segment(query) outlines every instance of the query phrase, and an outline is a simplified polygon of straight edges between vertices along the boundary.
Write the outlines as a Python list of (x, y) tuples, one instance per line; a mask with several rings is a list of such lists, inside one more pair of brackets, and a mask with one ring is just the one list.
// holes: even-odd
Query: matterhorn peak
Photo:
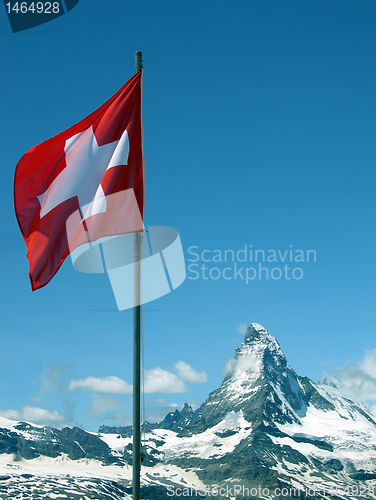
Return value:
[(259, 334), (268, 333), (266, 329), (261, 325), (257, 323), (251, 323), (251, 324), (247, 329), (245, 335), (245, 339), (253, 337), (255, 335)]
[(244, 385), (250, 387), (266, 381), (276, 382), (278, 380), (286, 380), (287, 361), (277, 340), (261, 325), (257, 323), (252, 323), (246, 330), (243, 343), (235, 350), (235, 356), (228, 362), (226, 380), (232, 379), (237, 381), (241, 379)]
[(276, 338), (272, 335), (261, 325), (257, 323), (252, 323), (245, 332), (244, 342), (236, 349), (234, 357), (228, 365), (229, 369), (224, 382), (227, 391), (239, 395), (245, 396), (262, 387), (275, 393), (281, 399), (281, 394), (285, 394), (284, 403), (286, 408), (295, 415), (294, 410), (301, 408), (304, 403), (304, 397), (302, 388), (299, 383), (296, 373), (288, 366), (286, 358)]
[(282, 362), (282, 365), (286, 366), (286, 359), (276, 338), (272, 335), (261, 325), (257, 323), (252, 323), (245, 332), (244, 343), (238, 348), (236, 350), (235, 358), (246, 356), (251, 353), (258, 356), (260, 360), (265, 360), (265, 354), (267, 358), (271, 356), (279, 360), (278, 365)]

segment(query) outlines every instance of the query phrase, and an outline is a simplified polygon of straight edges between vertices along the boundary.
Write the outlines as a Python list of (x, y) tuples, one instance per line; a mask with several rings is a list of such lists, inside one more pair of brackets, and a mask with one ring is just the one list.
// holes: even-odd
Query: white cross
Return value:
[(40, 213), (40, 218), (44, 217), (49, 212), (63, 202), (74, 197), (78, 197), (78, 203), (85, 218), (91, 215), (105, 211), (106, 203), (104, 192), (100, 183), (106, 171), (112, 167), (120, 165), (127, 165), (129, 152), (129, 139), (126, 129), (119, 140), (99, 147), (92, 128), (92, 126), (84, 131), (73, 136), (66, 141), (65, 148), (66, 168), (57, 176), (44, 193), (38, 196), (41, 208)]

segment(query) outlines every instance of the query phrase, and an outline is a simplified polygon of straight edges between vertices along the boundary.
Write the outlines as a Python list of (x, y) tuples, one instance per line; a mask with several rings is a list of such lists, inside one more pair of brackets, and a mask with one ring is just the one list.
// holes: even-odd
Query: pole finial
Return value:
[(136, 51), (135, 54), (135, 72), (137, 72), (143, 68), (142, 52), (140, 51)]

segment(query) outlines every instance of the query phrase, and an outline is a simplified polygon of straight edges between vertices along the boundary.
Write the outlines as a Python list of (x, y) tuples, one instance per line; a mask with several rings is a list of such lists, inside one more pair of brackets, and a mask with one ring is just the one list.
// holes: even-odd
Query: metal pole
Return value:
[[(141, 322), (141, 282), (141, 250), (142, 234), (138, 232), (134, 232), (134, 281), (133, 285), (134, 293), (133, 322), (133, 439), (132, 494), (133, 500), (140, 500), (140, 485), (141, 463), (141, 342), (140, 338)], [(135, 72), (138, 72), (142, 67), (142, 53), (138, 51), (135, 54)]]

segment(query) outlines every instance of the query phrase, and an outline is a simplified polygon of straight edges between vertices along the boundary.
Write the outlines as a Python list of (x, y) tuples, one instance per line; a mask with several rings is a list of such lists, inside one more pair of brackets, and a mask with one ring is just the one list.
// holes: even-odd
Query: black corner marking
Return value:
[[(65, 14), (65, 12), (62, 0), (56, 0), (48, 1), (42, 0), (36, 1), (26, 0), (22, 1), (8, 0), (3, 0), (5, 7), (13, 33), (15, 33), (35, 27), (53, 20)], [(65, 6), (67, 12), (72, 9), (78, 4), (79, 0), (65, 0)]]
[(79, 0), (64, 0), (65, 6), (66, 6), (66, 10), (69, 11), (75, 7), (79, 2)]

